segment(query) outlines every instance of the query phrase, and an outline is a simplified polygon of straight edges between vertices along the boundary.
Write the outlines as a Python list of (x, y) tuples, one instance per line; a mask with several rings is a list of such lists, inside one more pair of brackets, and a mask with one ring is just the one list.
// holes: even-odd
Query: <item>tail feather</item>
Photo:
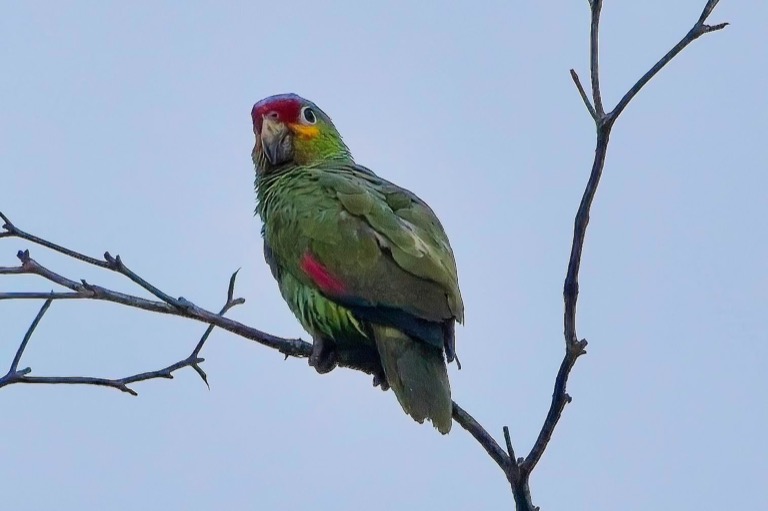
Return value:
[(450, 431), (452, 423), (452, 403), (445, 359), (442, 350), (419, 340), (415, 340), (393, 327), (374, 325), (373, 329), (377, 347), (385, 374), (389, 383), (404, 411), (420, 424), (427, 418), (443, 435)]

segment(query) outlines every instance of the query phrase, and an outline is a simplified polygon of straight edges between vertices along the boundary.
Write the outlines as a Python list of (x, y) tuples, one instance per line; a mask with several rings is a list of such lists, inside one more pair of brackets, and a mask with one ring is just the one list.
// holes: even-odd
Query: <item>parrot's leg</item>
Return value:
[(383, 368), (379, 368), (379, 370), (374, 373), (373, 380), (373, 387), (380, 386), (383, 391), (387, 391), (390, 387), (385, 374), (384, 373)]
[(375, 351), (373, 347), (359, 341), (355, 344), (350, 345), (349, 343), (336, 346), (336, 355), (338, 364), (347, 367), (358, 369), (370, 375), (373, 375), (373, 386), (380, 386), (382, 390), (389, 390), (389, 385), (379, 358), (378, 352)]
[(313, 339), (313, 347), (312, 352), (309, 357), (309, 365), (315, 368), (318, 373), (323, 374), (329, 372), (335, 368), (337, 364), (337, 354), (336, 347), (334, 342), (321, 336), (315, 336)]

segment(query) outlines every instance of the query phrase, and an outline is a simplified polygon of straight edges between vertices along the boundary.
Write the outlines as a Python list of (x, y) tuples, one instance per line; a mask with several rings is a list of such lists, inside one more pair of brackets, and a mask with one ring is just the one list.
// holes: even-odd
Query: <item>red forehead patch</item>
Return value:
[(261, 131), (263, 117), (269, 114), (276, 115), (279, 121), (293, 123), (298, 121), (302, 105), (299, 97), (293, 94), (283, 94), (266, 98), (258, 102), (253, 106), (252, 113), (252, 120), (257, 131)]

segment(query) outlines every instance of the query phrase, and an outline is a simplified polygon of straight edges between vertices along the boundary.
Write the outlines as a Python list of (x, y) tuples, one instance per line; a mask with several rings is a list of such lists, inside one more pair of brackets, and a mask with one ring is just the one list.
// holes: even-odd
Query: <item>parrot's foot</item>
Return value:
[(390, 386), (384, 373), (383, 369), (382, 369), (374, 374), (373, 379), (373, 387), (380, 386), (382, 391), (389, 390)]
[(309, 357), (309, 365), (315, 368), (318, 373), (323, 374), (328, 373), (336, 367), (338, 357), (335, 345), (332, 341), (328, 341), (320, 337), (313, 338), (313, 347), (312, 352)]

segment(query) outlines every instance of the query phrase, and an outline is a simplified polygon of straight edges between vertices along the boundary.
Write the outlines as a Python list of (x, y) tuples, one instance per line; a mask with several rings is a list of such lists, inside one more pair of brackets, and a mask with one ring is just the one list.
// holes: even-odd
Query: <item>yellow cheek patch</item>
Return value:
[(320, 131), (317, 126), (310, 126), (299, 124), (290, 124), (290, 129), (298, 136), (305, 139), (312, 138), (316, 137)]

